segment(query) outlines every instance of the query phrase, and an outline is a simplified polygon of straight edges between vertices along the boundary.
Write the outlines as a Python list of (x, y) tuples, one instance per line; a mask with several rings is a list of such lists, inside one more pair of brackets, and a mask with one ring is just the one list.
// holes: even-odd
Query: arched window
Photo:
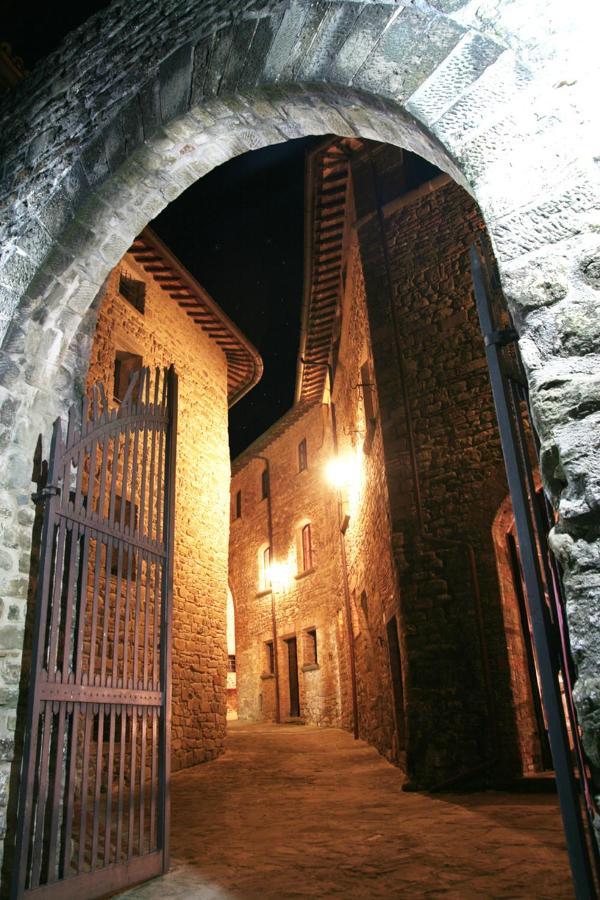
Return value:
[(259, 591), (266, 591), (271, 589), (271, 547), (266, 543), (259, 548), (258, 555), (258, 579)]
[(305, 438), (298, 444), (298, 470), (299, 472), (303, 471), (307, 469), (307, 443)]
[(306, 523), (301, 530), (301, 563), (302, 567), (301, 571), (305, 572), (313, 568), (312, 538), (311, 533), (311, 523)]

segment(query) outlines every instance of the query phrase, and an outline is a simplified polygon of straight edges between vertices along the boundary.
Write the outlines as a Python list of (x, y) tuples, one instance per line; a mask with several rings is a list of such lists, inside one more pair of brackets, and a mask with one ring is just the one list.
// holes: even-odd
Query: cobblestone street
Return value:
[(564, 898), (573, 897), (557, 802), (554, 796), (495, 793), (427, 795), (401, 792), (401, 775), (370, 747), (342, 731), (293, 726), (234, 725), (229, 730), (227, 752), (220, 759), (174, 775), (172, 799), (172, 872), (128, 892), (121, 896), (143, 900), (186, 898), (197, 900), (322, 897), (367, 898), (415, 897), (478, 898)]

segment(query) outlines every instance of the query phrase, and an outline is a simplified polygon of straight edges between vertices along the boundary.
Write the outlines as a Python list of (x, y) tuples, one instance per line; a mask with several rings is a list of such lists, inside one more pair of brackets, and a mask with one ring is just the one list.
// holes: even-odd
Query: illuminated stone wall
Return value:
[[(508, 777), (540, 763), (540, 753), (521, 712), (520, 724), (527, 729), (527, 752), (520, 753), (492, 530), (494, 519), (508, 492), (481, 332), (472, 294), (468, 250), (484, 226), (472, 198), (443, 176), (399, 199), (394, 197), (394, 166), (401, 167), (402, 155), (388, 150), (376, 158), (378, 192), (383, 198), (383, 216), (373, 215), (372, 169), (360, 163), (354, 168), (358, 218), (366, 216), (359, 233), (369, 304), (390, 497), (394, 547), (400, 582), (407, 667), (406, 691), (409, 743), (408, 770), (418, 784), (433, 785), (487, 764), (484, 777)], [(528, 679), (521, 660), (513, 655), (514, 678)], [(475, 558), (475, 578), (471, 574), (470, 551)]]
[[(213, 758), (222, 750), (225, 735), (227, 650), (226, 645), (226, 616), (229, 466), (227, 456), (227, 407), (226, 360), (221, 350), (128, 254), (110, 275), (98, 308), (97, 326), (93, 338), (87, 382), (88, 390), (95, 381), (103, 381), (108, 397), (112, 399), (115, 350), (140, 354), (145, 365), (163, 367), (174, 363), (179, 377), (179, 409), (177, 459), (173, 606), (173, 669), (172, 760), (175, 770)], [(118, 291), (120, 272), (146, 282), (145, 314), (141, 315)]]
[[(430, 787), (474, 771), (479, 783), (498, 783), (543, 766), (515, 593), (501, 553), (494, 548), (506, 540), (496, 516), (508, 493), (480, 329), (472, 295), (467, 249), (484, 226), (469, 195), (441, 176), (406, 195), (402, 154), (380, 147), (371, 159), (354, 165), (356, 210), (349, 209), (348, 222), (359, 220), (358, 232), (351, 226), (345, 250), (344, 283), (332, 397), (336, 413), (339, 456), (350, 468), (349, 482), (341, 489), (342, 511), (322, 474), (333, 448), (332, 419), (327, 403), (304, 413), (296, 407), (233, 464), (232, 515), (238, 490), (242, 493), (242, 516), (231, 523), (230, 579), (236, 598), (240, 716), (255, 720), (274, 718), (275, 677), (267, 671), (266, 643), (272, 639), (271, 600), (275, 598), (282, 717), (289, 713), (285, 636), (301, 634), (317, 622), (323, 647), (334, 647), (335, 623), (341, 719), (315, 714), (314, 688), (322, 706), (326, 702), (324, 685), (309, 671), (301, 674), (301, 712), (306, 721), (352, 727), (351, 673), (338, 523), (348, 515), (345, 543), (352, 640), (355, 661), (359, 735), (405, 769), (413, 784)], [(268, 543), (268, 505), (261, 497), (263, 455), (270, 459), (275, 565), (290, 559), (293, 574), (297, 572), (294, 532), (305, 518), (315, 522), (315, 572), (272, 595), (259, 585), (260, 552)], [(399, 702), (392, 681), (390, 626), (397, 626), (399, 642)], [(372, 213), (371, 160), (386, 210), (382, 219)], [(308, 438), (310, 471), (298, 473), (297, 445)], [(402, 358), (408, 408), (404, 406), (399, 354)], [(416, 450), (413, 461), (409, 429)]]
[[(289, 715), (289, 686), (286, 638), (295, 635), (298, 643), (301, 717), (312, 724), (352, 726), (352, 693), (340, 526), (344, 515), (350, 515), (345, 540), (350, 616), (356, 666), (359, 734), (390, 759), (401, 760), (400, 742), (395, 731), (386, 630), (387, 621), (398, 612), (380, 422), (366, 423), (361, 370), (371, 359), (364, 287), (358, 250), (355, 240), (348, 251), (338, 363), (335, 370), (333, 395), (340, 458), (348, 472), (348, 483), (341, 488), (341, 510), (336, 489), (327, 480), (326, 471), (334, 453), (331, 407), (326, 403), (292, 410), (233, 463), (230, 556), (230, 581), (235, 597), (239, 716), (253, 720), (275, 718), (275, 676), (268, 672), (267, 642), (273, 639), (271, 602), (275, 605), (282, 719)], [(260, 552), (268, 543), (268, 500), (261, 499), (264, 456), (270, 461), (273, 532), (273, 560), (276, 568), (285, 561), (290, 567), (290, 584), (265, 592), (259, 582)], [(311, 524), (314, 560), (312, 572), (298, 576), (299, 530), (309, 520)], [(318, 668), (306, 663), (306, 630), (317, 630)], [(308, 469), (298, 472), (298, 444), (306, 439)], [(235, 519), (237, 491), (242, 493), (242, 516)]]
[[(333, 449), (328, 407), (317, 403), (301, 413), (296, 407), (232, 464), (232, 517), (237, 491), (241, 491), (242, 516), (231, 521), (229, 577), (236, 607), (236, 645), (238, 712), (240, 718), (254, 721), (275, 719), (275, 676), (269, 669), (267, 642), (273, 640), (272, 607), (274, 603), (281, 719), (290, 717), (288, 648), (285, 640), (295, 636), (297, 643), (301, 719), (318, 725), (337, 725), (348, 717), (346, 696), (341, 696), (339, 677), (339, 657), (343, 652), (343, 592), (335, 493), (326, 482), (324, 471)], [(262, 499), (262, 474), (266, 465), (261, 455), (269, 460), (273, 533), (272, 556), (275, 575), (271, 591), (261, 581), (261, 555), (269, 542), (268, 499)], [(301, 561), (300, 528), (309, 521), (311, 526), (313, 566), (304, 574)], [(317, 663), (309, 655), (307, 630), (317, 631)], [(307, 469), (299, 471), (298, 444), (306, 439)]]
[[(349, 484), (342, 489), (343, 508), (350, 518), (345, 537), (356, 671), (359, 735), (389, 758), (404, 763), (402, 734), (405, 723), (394, 718), (389, 652), (386, 627), (391, 617), (399, 615), (399, 598), (392, 553), (389, 501), (385, 472), (380, 414), (367, 315), (364, 280), (357, 242), (353, 235), (347, 250), (345, 283), (342, 302), (342, 322), (339, 339), (339, 354), (334, 376), (333, 398), (336, 408), (340, 457), (351, 461)], [(373, 391), (375, 419), (369, 422), (365, 405), (367, 391)]]

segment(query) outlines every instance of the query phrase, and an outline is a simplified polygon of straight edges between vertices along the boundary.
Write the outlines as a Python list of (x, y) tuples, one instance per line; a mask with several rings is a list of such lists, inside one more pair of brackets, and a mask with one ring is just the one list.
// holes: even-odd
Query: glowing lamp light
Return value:
[(356, 476), (356, 460), (349, 456), (339, 456), (333, 458), (327, 463), (325, 472), (328, 481), (330, 485), (340, 490), (344, 489), (350, 485)]
[(293, 574), (291, 566), (285, 562), (272, 562), (269, 568), (269, 580), (274, 591), (285, 591), (291, 586)]

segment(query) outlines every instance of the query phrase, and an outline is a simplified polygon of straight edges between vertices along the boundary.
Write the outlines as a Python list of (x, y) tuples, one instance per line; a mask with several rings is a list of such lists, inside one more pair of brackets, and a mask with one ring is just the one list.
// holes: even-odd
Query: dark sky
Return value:
[(97, 11), (109, 6), (109, 0), (47, 0), (30, 0), (26, 4), (19, 0), (0, 0), (0, 41), (6, 41), (11, 45), (13, 52), (24, 60), (26, 69), (31, 70), (37, 61), (42, 59), (59, 46), (64, 36), (84, 22)]
[[(256, 346), (263, 358), (265, 369), (261, 382), (231, 410), (230, 437), (232, 456), (236, 456), (289, 408), (293, 401), (303, 279), (303, 203), (305, 150), (323, 139), (319, 137), (292, 141), (240, 156), (205, 176), (165, 209), (151, 226)], [(0, 40), (7, 39), (29, 69), (58, 45), (65, 34), (86, 20), (93, 12), (109, 4), (95, 0), (82, 0), (77, 4), (60, 4), (44, 3), (28, 5), (25, 18), (21, 2), (7, 0), (0, 29)]]
[(152, 227), (255, 345), (263, 358), (265, 369), (261, 382), (230, 411), (230, 439), (232, 455), (236, 455), (265, 430), (292, 405), (299, 335), (303, 277), (304, 165), (306, 149), (324, 139), (319, 137), (291, 141), (239, 156), (203, 177), (171, 204), (152, 223)]

